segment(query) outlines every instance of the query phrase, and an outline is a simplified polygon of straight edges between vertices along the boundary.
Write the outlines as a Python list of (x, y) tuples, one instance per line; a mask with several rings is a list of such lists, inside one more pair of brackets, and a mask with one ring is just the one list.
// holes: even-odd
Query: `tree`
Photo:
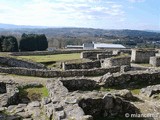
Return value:
[(16, 38), (12, 36), (1, 36), (0, 39), (0, 51), (5, 52), (17, 52), (18, 50), (18, 43)]
[(43, 34), (38, 35), (36, 34), (24, 34), (26, 33), (22, 34), (21, 38), (20, 43), (19, 49), (22, 51), (42, 51), (47, 49), (48, 47), (48, 42), (46, 36)]

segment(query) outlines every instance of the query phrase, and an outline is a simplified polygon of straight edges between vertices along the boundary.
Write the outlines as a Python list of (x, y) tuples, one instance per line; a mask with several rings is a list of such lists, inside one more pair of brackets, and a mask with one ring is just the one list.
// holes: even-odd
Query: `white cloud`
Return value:
[(123, 18), (124, 20), (124, 15), (123, 6), (117, 3), (109, 1), (105, 2), (102, 0), (79, 0), (77, 3), (77, 0), (55, 0), (54, 2), (51, 0), (31, 0), (31, 1), (17, 7), (12, 4), (8, 4), (8, 2), (1, 4), (2, 3), (0, 0), (0, 22), (19, 24), (39, 25), (56, 26), (75, 26), (78, 24), (76, 23), (84, 24), (84, 25), (90, 22), (90, 21), (94, 22), (95, 20), (97, 21), (106, 20), (113, 21), (111, 20), (118, 21), (122, 21)]

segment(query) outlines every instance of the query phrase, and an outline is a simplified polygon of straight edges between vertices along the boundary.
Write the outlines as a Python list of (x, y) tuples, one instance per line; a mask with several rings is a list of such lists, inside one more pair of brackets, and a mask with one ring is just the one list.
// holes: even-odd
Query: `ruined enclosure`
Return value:
[(151, 49), (152, 50), (148, 49), (132, 49), (131, 62), (138, 63), (149, 63), (150, 57), (151, 57), (155, 56), (156, 52), (155, 50)]
[[(47, 83), (47, 87), (49, 90), (49, 96), (51, 99), (52, 103), (49, 104), (50, 108), (46, 108), (46, 111), (53, 109), (53, 118), (56, 120), (60, 119), (60, 118), (64, 119), (68, 119), (83, 120), (85, 117), (85, 120), (90, 120), (94, 119), (95, 120), (99, 120), (99, 117), (103, 118), (118, 117), (123, 118), (125, 113), (140, 113), (139, 109), (134, 106), (134, 105), (127, 101), (126, 101), (122, 98), (109, 93), (97, 91), (85, 91), (81, 90), (77, 91), (77, 87), (76, 89), (74, 82), (77, 81), (72, 79), (71, 81), (67, 80), (58, 81), (50, 80)], [(88, 84), (91, 82), (86, 80), (86, 84)], [(59, 114), (59, 113), (63, 113), (64, 114)], [(83, 82), (81, 82), (82, 84), (83, 86)], [(54, 106), (53, 108), (50, 106)], [(79, 86), (81, 86), (80, 83)], [(69, 90), (71, 89), (72, 91)], [(50, 116), (51, 118), (51, 113)]]
[(81, 58), (85, 58), (93, 60), (96, 60), (97, 58), (98, 53), (99, 54), (112, 55), (112, 51), (89, 51), (85, 52), (82, 52), (81, 54)]
[[(100, 60), (80, 62), (75, 63), (65, 63), (64, 66), (65, 69), (61, 70), (49, 69), (37, 69), (30, 67), (31, 68), (13, 67), (0, 67), (0, 72), (4, 73), (20, 75), (24, 76), (43, 77), (51, 78), (46, 82), (45, 80), (46, 86), (41, 87), (37, 87), (37, 85), (30, 86), (30, 83), (27, 83), (28, 86), (18, 86), (19, 91), (14, 93), (18, 95), (12, 99), (13, 97), (8, 96), (8, 91), (14, 91), (10, 88), (18, 88), (14, 84), (8, 83), (0, 82), (0, 95), (2, 99), (3, 97), (1, 104), (6, 104), (2, 108), (6, 110), (0, 110), (0, 112), (6, 111), (8, 113), (20, 118), (25, 119), (42, 120), (40, 119), (49, 120), (92, 120), (111, 119), (109, 118), (118, 119), (125, 119), (125, 113), (141, 113), (141, 106), (137, 106), (137, 104), (144, 104), (139, 102), (140, 101), (144, 102), (139, 95), (140, 94), (144, 95), (144, 97), (148, 97), (147, 99), (155, 98), (159, 98), (160, 86), (146, 87), (149, 85), (153, 85), (160, 84), (159, 80), (160, 78), (160, 70), (151, 68), (139, 69), (131, 65), (130, 60), (131, 60), (130, 56), (122, 54), (118, 50), (114, 55), (110, 54), (97, 53), (93, 55), (96, 59), (99, 57)], [(37, 91), (43, 91), (47, 89), (48, 95), (43, 95)], [(29, 94), (34, 90), (35, 94)], [(138, 93), (133, 94), (134, 90)], [(100, 61), (104, 61), (101, 64)], [(15, 102), (14, 100), (18, 100)], [(105, 58), (110, 57), (112, 58)]]

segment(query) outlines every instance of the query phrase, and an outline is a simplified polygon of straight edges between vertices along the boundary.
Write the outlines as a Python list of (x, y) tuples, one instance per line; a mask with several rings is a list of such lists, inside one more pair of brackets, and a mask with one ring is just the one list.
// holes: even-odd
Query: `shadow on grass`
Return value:
[(41, 101), (42, 97), (47, 97), (48, 95), (48, 91), (45, 87), (40, 85), (41, 86), (29, 86), (31, 85), (28, 86), (20, 87), (19, 90), (20, 91), (19, 94), (20, 101), (18, 102), (23, 103), (28, 103), (32, 101)]

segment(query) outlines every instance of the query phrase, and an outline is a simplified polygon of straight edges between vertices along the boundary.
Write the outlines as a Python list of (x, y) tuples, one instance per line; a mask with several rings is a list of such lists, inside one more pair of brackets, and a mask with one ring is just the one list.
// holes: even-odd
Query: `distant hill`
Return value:
[(55, 27), (50, 28), (46, 26), (32, 26), (22, 25), (4, 24), (0, 23), (0, 27), (1, 29), (0, 31), (12, 32), (21, 33), (25, 32), (30, 33), (42, 33), (47, 35), (48, 36), (65, 36), (63, 37), (68, 36), (76, 37), (79, 36), (93, 36), (91, 37), (100, 36), (116, 36), (121, 37), (128, 36), (135, 37), (140, 36), (144, 37), (149, 36), (158, 36), (160, 35), (159, 31), (145, 30), (147, 31), (137, 30), (131, 30), (127, 29), (121, 30), (107, 30), (101, 29), (83, 28), (53, 28)]
[(50, 47), (63, 48), (67, 45), (71, 44), (76, 45), (80, 45), (86, 42), (92, 42), (92, 41), (96, 42), (113, 43), (122, 44), (128, 46), (134, 47), (138, 45), (139, 46), (146, 46), (146, 44), (153, 47), (158, 44), (160, 48), (160, 32), (156, 31), (148, 30), (144, 31), (140, 30), (131, 30), (127, 29), (117, 30), (96, 29), (90, 28), (66, 28), (68, 27), (60, 28), (53, 28), (55, 27), (50, 28), (45, 26), (30, 26), (20, 25), (4, 24), (0, 24), (0, 35), (12, 35), (16, 37), (18, 41), (21, 39), (21, 35), (24, 33), (29, 34), (45, 34), (48, 40), (49, 44)]
[(5, 29), (18, 29), (22, 28), (20, 29), (25, 28), (47, 28), (44, 26), (34, 26), (24, 25), (20, 25), (8, 24), (0, 23), (0, 28)]

